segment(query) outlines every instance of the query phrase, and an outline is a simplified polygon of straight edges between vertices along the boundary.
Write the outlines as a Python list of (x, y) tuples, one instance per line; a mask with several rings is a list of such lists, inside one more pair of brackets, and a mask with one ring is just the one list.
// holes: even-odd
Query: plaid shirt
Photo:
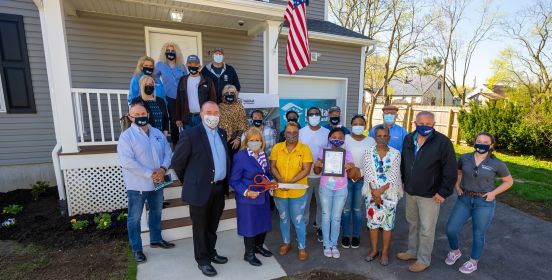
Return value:
[(267, 156), (267, 158), (269, 157), (272, 150), (273, 146), (277, 143), (278, 137), (276, 130), (270, 127), (264, 126), (262, 131), (264, 140), (265, 140), (265, 152)]

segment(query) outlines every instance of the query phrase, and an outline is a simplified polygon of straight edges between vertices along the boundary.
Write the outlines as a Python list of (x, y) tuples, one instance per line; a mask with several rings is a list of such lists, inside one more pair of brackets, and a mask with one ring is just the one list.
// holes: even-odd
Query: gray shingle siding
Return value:
[[(307, 8), (307, 18), (312, 19), (321, 20), (325, 20), (325, 15), (326, 9), (325, 11), (326, 0), (309, 0), (309, 5)], [(272, 3), (286, 5), (288, 1), (286, 0), (271, 0), (268, 2)]]
[(39, 12), (32, 0), (1, 0), (0, 5), (0, 13), (22, 15), (24, 24), (33, 89), (37, 112), (33, 114), (16, 114), (0, 113), (0, 166), (26, 164), (51, 163), (51, 152), (56, 143), (46, 68), (44, 51), (42, 39)]

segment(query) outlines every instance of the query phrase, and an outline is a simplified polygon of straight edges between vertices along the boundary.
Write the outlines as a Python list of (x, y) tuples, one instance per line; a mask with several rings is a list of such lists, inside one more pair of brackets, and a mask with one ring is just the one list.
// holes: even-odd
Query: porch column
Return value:
[(61, 145), (61, 153), (75, 153), (79, 151), (77, 143), (77, 135), (75, 123), (75, 115), (73, 105), (71, 89), (71, 80), (67, 46), (63, 4), (63, 0), (49, 0), (45, 1), (35, 0), (34, 1), (39, 10), (45, 55), (48, 79), (52, 108), (57, 143)]
[(266, 28), (264, 32), (264, 46), (265, 75), (264, 79), (265, 83), (265, 92), (271, 94), (278, 94), (278, 48), (277, 44), (278, 40), (280, 21), (266, 21)]

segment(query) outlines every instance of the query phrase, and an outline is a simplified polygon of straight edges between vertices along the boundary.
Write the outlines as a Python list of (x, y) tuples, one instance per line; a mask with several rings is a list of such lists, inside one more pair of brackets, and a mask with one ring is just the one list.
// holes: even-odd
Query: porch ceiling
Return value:
[[(171, 21), (170, 11), (178, 11), (183, 13), (183, 18), (182, 23), (198, 25), (220, 27), (247, 31), (253, 29), (261, 22), (269, 20), (283, 21), (284, 7), (283, 5), (270, 4), (265, 2), (252, 0), (150, 0), (64, 0), (65, 14), (78, 16), (78, 12), (90, 12), (117, 16), (139, 18), (164, 21)], [(243, 25), (237, 24), (240, 20), (244, 21)]]

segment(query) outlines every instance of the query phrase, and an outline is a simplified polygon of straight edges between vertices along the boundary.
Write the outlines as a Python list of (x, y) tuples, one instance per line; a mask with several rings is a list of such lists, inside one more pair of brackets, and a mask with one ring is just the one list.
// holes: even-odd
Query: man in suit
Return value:
[(227, 176), (230, 172), (230, 160), (226, 143), (226, 132), (218, 127), (220, 113), (218, 105), (212, 101), (207, 101), (202, 105), (200, 113), (202, 123), (182, 132), (173, 156), (172, 163), (173, 168), (183, 184), (182, 193), (182, 200), (189, 204), (192, 222), (194, 253), (199, 268), (204, 275), (212, 277), (218, 273), (210, 263), (223, 264), (229, 260), (217, 254), (215, 248), (217, 237), (216, 233), (225, 203), (225, 196), (228, 192)]

